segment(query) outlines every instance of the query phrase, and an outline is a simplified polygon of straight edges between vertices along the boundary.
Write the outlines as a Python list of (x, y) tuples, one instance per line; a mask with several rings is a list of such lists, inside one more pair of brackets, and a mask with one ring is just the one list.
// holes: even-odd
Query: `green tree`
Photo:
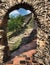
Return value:
[(9, 31), (11, 31), (18, 30), (16, 31), (20, 30), (24, 22), (24, 17), (20, 15), (21, 16), (19, 16), (15, 18), (13, 17), (8, 20), (8, 25), (7, 30)]

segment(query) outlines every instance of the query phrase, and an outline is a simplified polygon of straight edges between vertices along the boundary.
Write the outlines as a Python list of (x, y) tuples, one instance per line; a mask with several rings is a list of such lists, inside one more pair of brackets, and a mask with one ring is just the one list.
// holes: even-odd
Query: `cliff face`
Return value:
[[(7, 37), (6, 37), (7, 16), (4, 18), (5, 15), (8, 12), (9, 12), (11, 7), (16, 6), (17, 7), (17, 4), (21, 5), (19, 3), (21, 3), (21, 2), (24, 3), (25, 2), (25, 3), (28, 3), (29, 5), (31, 5), (34, 10), (33, 14), (35, 15), (35, 20), (34, 20), (35, 23), (37, 23), (37, 28), (36, 28), (37, 29), (37, 43), (38, 45), (41, 44), (43, 42), (49, 44), (49, 41), (50, 41), (50, 1), (49, 0), (0, 0), (0, 34), (3, 37), (0, 39), (0, 44), (2, 44), (3, 43), (3, 46), (5, 46), (4, 48), (8, 46)], [(6, 54), (8, 57), (9, 55)], [(2, 40), (2, 43), (1, 43), (1, 40)], [(28, 8), (30, 7), (28, 6)], [(8, 50), (6, 50), (8, 52)], [(26, 5), (25, 6), (27, 7)], [(15, 9), (15, 8), (12, 8)], [(2, 30), (4, 30), (2, 31)], [(43, 41), (41, 42), (41, 41)], [(2, 48), (1, 49), (2, 50)], [(32, 10), (32, 9), (31, 9)], [(4, 32), (3, 31), (4, 31)], [(3, 56), (3, 55), (2, 55)]]

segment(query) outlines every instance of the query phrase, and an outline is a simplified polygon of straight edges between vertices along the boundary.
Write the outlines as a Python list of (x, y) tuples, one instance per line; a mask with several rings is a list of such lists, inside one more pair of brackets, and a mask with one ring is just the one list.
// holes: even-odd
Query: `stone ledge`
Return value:
[(0, 33), (4, 32), (4, 30), (0, 30)]
[(0, 40), (2, 37), (2, 35), (0, 35)]
[(2, 50), (6, 47), (5, 46), (0, 45), (0, 50)]

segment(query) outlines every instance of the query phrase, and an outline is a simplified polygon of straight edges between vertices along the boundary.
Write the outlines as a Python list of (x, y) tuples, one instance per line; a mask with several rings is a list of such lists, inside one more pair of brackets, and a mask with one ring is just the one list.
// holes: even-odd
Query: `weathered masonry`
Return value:
[(7, 39), (7, 30), (6, 32), (8, 18), (8, 14), (15, 9), (17, 9), (21, 7), (31, 10), (34, 15), (35, 23), (37, 23), (37, 44), (42, 44), (42, 42), (47, 43), (49, 44), (50, 38), (50, 1), (48, 0), (0, 0), (0, 61), (1, 63), (4, 59), (2, 58), (8, 58), (10, 56), (8, 44)]

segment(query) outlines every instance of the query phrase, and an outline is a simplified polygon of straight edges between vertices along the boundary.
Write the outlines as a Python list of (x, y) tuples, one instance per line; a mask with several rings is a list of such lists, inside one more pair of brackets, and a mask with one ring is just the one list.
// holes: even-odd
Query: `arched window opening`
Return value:
[[(25, 51), (31, 50), (33, 48), (35, 49), (37, 47), (36, 40), (37, 40), (37, 22), (40, 22), (38, 21), (36, 13), (35, 12), (34, 8), (30, 4), (27, 3), (20, 3), (10, 8), (5, 15), (3, 19), (3, 26), (5, 27), (3, 28), (5, 32), (6, 40), (4, 39), (4, 42), (6, 47), (9, 46), (9, 48), (11, 52), (15, 51), (15, 50), (19, 50), (20, 49), (21, 51), (20, 52), (24, 52)], [(4, 50), (4, 62), (6, 58), (10, 56), (8, 56), (9, 54), (7, 54), (9, 52), (9, 50), (6, 50), (6, 49)], [(25, 49), (23, 49), (23, 46), (25, 47)], [(20, 55), (18, 54), (18, 51), (16, 55)], [(28, 48), (27, 48), (27, 45), (28, 45)], [(35, 44), (32, 43), (34, 42)], [(7, 53), (5, 54), (5, 52)], [(35, 41), (32, 41), (35, 40)], [(31, 46), (30, 43), (31, 43)], [(7, 43), (7, 46), (6, 46)], [(34, 46), (32, 47), (32, 46)], [(7, 57), (6, 56), (7, 55)], [(5, 37), (4, 38), (5, 38)], [(7, 60), (6, 60), (7, 61)]]
[[(9, 13), (8, 25), (7, 25), (7, 39), (8, 39), (8, 45), (9, 45), (10, 50), (14, 50), (14, 49), (17, 49), (23, 43), (24, 45), (25, 39), (22, 41), (22, 38), (27, 37), (29, 36), (34, 27), (33, 27), (34, 26), (34, 22), (33, 21), (34, 21), (34, 14), (30, 10), (27, 10), (25, 8), (19, 8), (19, 9), (16, 9), (12, 11)], [(28, 40), (26, 40), (26, 43)], [(28, 31), (28, 32), (27, 31)], [(21, 42), (22, 41), (22, 42)]]

